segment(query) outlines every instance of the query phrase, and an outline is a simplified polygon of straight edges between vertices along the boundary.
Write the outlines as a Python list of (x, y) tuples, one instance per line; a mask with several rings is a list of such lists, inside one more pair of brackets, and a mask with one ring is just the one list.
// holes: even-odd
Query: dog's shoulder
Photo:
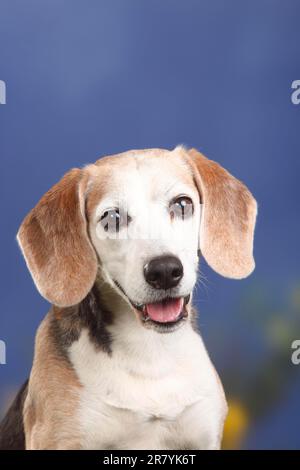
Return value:
[(24, 406), (24, 420), (27, 448), (41, 449), (78, 448), (80, 440), (79, 434), (79, 427), (74, 419), (79, 403), (81, 385), (67, 355), (63, 340), (58, 334), (53, 307), (40, 324), (36, 335), (34, 359), (28, 385), (28, 391)]

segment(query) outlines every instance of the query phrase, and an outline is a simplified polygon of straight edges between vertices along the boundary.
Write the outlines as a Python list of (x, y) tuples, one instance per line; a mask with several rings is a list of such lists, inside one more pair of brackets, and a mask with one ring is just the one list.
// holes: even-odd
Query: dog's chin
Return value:
[(142, 305), (137, 305), (132, 302), (131, 303), (139, 319), (144, 327), (155, 330), (160, 333), (170, 333), (175, 331), (181, 327), (186, 321), (188, 317), (188, 311), (187, 307), (190, 299), (190, 294), (184, 297), (167, 297), (158, 302), (141, 304)]

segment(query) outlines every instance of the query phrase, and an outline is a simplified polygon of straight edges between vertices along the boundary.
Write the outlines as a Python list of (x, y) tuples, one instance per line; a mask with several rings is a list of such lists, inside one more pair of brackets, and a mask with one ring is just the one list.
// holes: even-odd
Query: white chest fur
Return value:
[(215, 448), (219, 447), (226, 406), (223, 393), (200, 336), (187, 324), (177, 331), (169, 334), (163, 334), (130, 325), (112, 330), (113, 346), (111, 355), (96, 349), (89, 338), (87, 330), (83, 330), (78, 341), (74, 342), (69, 351), (71, 361), (82, 385), (78, 415), (82, 436), (82, 447), (89, 449), (185, 449)]

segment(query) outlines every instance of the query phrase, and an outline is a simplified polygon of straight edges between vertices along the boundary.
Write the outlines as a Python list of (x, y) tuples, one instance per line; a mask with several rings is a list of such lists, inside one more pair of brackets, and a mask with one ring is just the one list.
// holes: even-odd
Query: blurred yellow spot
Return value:
[(244, 405), (240, 402), (236, 400), (229, 400), (228, 404), (229, 408), (228, 415), (224, 426), (224, 430), (222, 446), (223, 449), (238, 449), (240, 448), (249, 424), (249, 418), (247, 410)]

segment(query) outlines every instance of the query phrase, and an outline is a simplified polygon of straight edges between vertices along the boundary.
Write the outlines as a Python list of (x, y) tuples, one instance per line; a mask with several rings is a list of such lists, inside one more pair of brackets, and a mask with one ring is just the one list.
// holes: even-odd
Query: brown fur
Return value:
[(79, 425), (76, 420), (76, 412), (78, 408), (80, 390), (81, 386), (72, 367), (68, 361), (62, 357), (55, 345), (51, 331), (51, 315), (48, 314), (40, 326), (36, 338), (34, 362), (28, 388), (28, 392), (24, 407), (24, 424), (26, 439), (26, 448), (39, 450), (44, 449), (80, 449), (80, 434)]
[(256, 202), (252, 195), (245, 185), (238, 180), (218, 164), (206, 158), (196, 150), (192, 149), (188, 153), (188, 159), (194, 170), (196, 182), (202, 197), (203, 207), (200, 238), (200, 245), (201, 251), (208, 264), (218, 273), (228, 278), (242, 278), (247, 276), (254, 270), (253, 247), (253, 239), (257, 208)]
[(88, 178), (84, 170), (74, 169), (69, 172), (51, 189), (45, 194), (37, 205), (25, 218), (18, 233), (18, 239), (28, 266), (38, 289), (45, 298), (56, 305), (65, 306), (77, 304), (87, 295), (95, 281), (97, 269), (97, 262), (96, 255), (87, 235), (87, 225), (85, 217), (84, 194)]

